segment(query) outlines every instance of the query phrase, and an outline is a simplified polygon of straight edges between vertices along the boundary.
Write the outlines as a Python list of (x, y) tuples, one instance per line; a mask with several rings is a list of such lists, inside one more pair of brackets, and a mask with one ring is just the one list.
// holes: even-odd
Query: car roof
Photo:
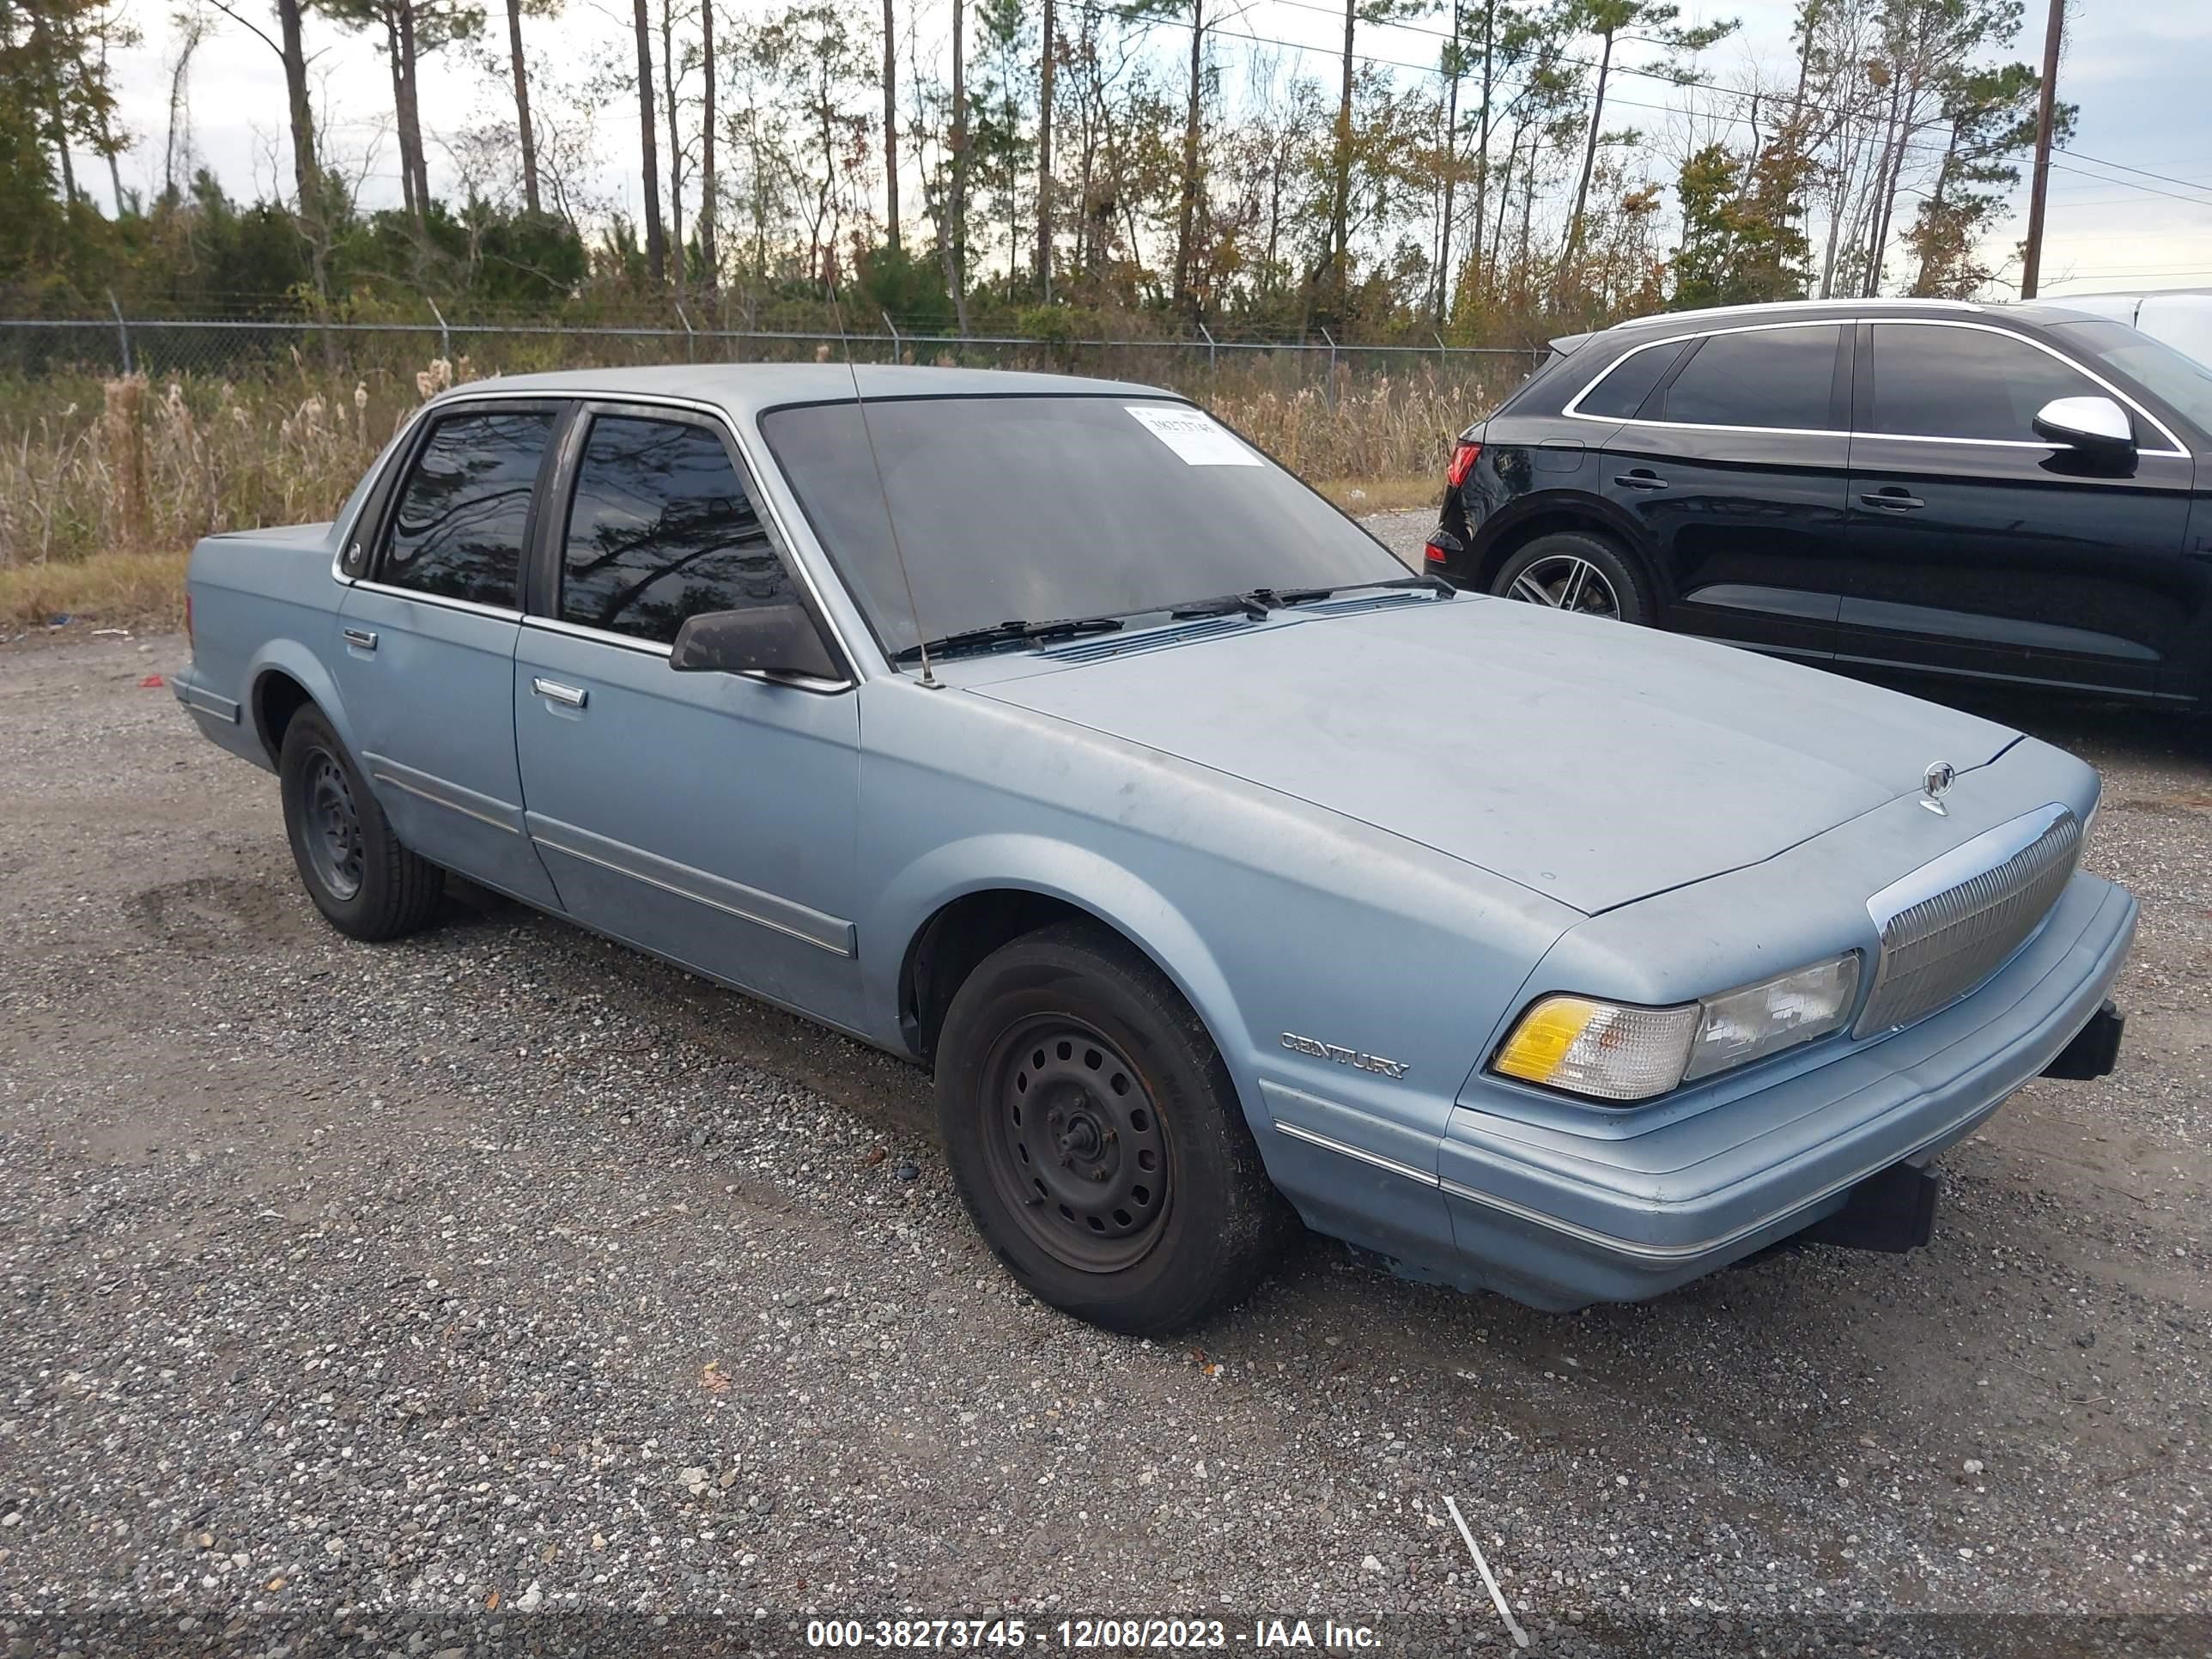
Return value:
[(1069, 375), (1004, 370), (860, 363), (850, 368), (842, 362), (726, 363), (564, 370), (497, 377), (451, 388), (439, 402), (495, 390), (500, 392), (617, 399), (626, 397), (677, 398), (719, 405), (734, 416), (749, 417), (779, 405), (853, 398), (856, 379), (861, 395), (868, 400), (989, 396), (1122, 396), (1182, 400), (1182, 395), (1143, 384)]
[(1712, 319), (1753, 321), (1802, 319), (1811, 320), (1840, 314), (1890, 313), (1905, 315), (1957, 316), (1962, 314), (2000, 315), (2007, 307), (1974, 301), (1920, 298), (1879, 297), (1772, 301), (1653, 313), (1617, 323), (1603, 332), (1611, 333), (1672, 325), (1703, 330)]

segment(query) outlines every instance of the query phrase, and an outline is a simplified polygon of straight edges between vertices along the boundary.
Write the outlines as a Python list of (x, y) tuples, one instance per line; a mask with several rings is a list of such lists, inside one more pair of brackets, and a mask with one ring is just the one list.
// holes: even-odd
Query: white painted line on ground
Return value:
[(1453, 1498), (1446, 1494), (1444, 1503), (1470, 1552), (1493, 1602), (1512, 1639), (1518, 1647), (1528, 1648), (1531, 1639), (1515, 1618), (1488, 1565)]

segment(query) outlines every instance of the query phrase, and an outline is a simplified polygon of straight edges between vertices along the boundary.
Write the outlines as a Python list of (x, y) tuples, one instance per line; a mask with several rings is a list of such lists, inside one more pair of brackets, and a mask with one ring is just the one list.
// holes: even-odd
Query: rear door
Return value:
[(2044, 404), (2062, 397), (2114, 396), (2114, 389), (2039, 341), (1984, 323), (1897, 319), (1864, 323), (1850, 481), (1850, 583), (1839, 618), (1838, 656), (1846, 661), (2137, 695), (2156, 691), (2161, 668), (2184, 645), (2191, 608), (2178, 601), (2194, 464), (2156, 422), (2132, 410), (2138, 453), (2131, 465), (2106, 469), (2036, 435), (2031, 422)]
[(513, 714), (513, 659), (520, 620), (522, 568), (561, 405), (502, 400), (457, 407), (432, 417), (413, 441), (372, 545), (362, 550), (365, 575), (345, 592), (333, 669), (362, 751), (358, 758), (399, 839), (424, 858), (541, 906), (556, 902), (552, 884), (524, 831)]
[(1573, 414), (1607, 418), (1644, 384), (1651, 386), (1607, 442), (1601, 483), (1608, 497), (1639, 520), (1660, 559), (1668, 627), (1790, 655), (1820, 659), (1832, 652), (1840, 589), (1847, 467), (1850, 340), (1847, 325), (1813, 321), (1736, 329), (1645, 348), (1644, 354), (1676, 354), (1658, 376), (1632, 354), (1576, 402)]
[(669, 647), (688, 617), (809, 596), (758, 508), (759, 497), (717, 420), (665, 407), (606, 404), (590, 407), (568, 439), (563, 487), (541, 548), (539, 597), (521, 630), (512, 699), (529, 833), (554, 874), (566, 909), (589, 925), (825, 1020), (849, 1026), (860, 1023), (854, 896), (859, 732), (856, 696), (849, 684), (793, 684), (722, 672), (677, 672)]

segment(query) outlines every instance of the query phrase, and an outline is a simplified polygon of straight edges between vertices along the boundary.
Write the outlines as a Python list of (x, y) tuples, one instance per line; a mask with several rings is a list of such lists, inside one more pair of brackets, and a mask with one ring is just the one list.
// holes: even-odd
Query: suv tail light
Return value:
[(1447, 480), (1451, 488), (1457, 489), (1462, 486), (1482, 451), (1480, 443), (1461, 439), (1455, 445), (1447, 469)]

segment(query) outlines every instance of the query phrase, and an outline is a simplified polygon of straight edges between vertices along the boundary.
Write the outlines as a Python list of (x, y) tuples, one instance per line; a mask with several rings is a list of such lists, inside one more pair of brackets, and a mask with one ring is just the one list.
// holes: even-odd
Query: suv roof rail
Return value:
[(1769, 301), (1698, 308), (1687, 311), (1650, 313), (1613, 324), (1612, 329), (1629, 328), (1649, 323), (1719, 316), (1735, 316), (1791, 310), (1845, 310), (1851, 311), (1929, 307), (1976, 312), (1994, 308), (1982, 302), (1949, 299), (1887, 296), (1869, 298), (1838, 298)]

